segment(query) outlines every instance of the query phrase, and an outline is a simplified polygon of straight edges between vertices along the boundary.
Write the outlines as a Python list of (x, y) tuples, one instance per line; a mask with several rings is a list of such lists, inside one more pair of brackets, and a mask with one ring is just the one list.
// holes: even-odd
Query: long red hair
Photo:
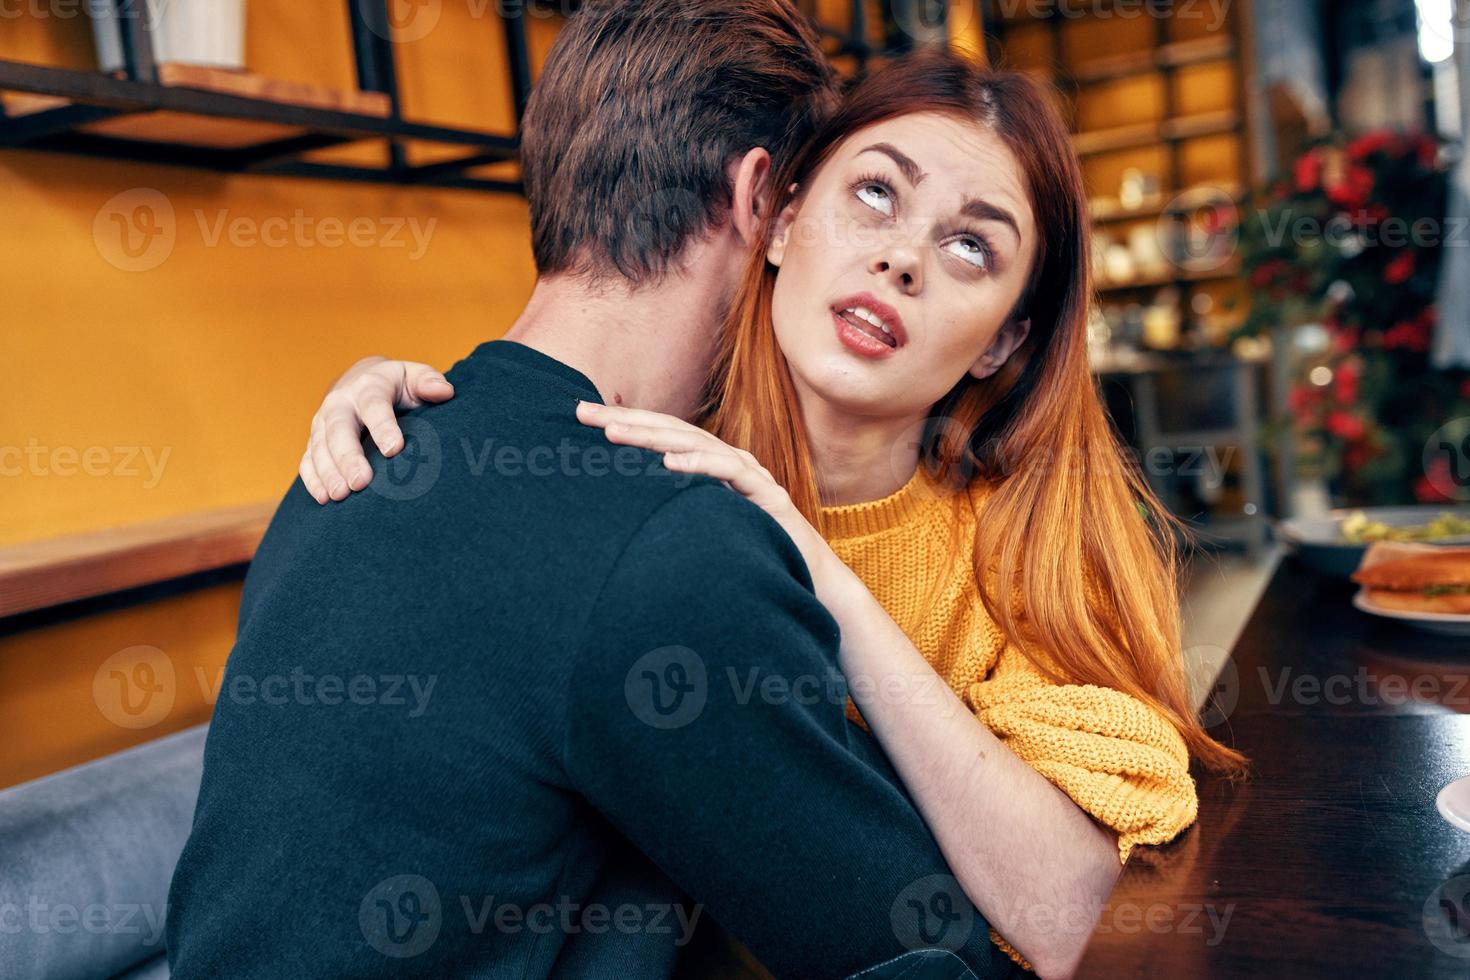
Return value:
[(1248, 760), (1204, 731), (1191, 700), (1181, 652), (1180, 601), (1181, 546), (1191, 535), (1157, 498), (1110, 424), (1087, 359), (1086, 322), (1091, 299), (1089, 214), (1081, 168), (1060, 115), (1042, 90), (1022, 73), (982, 69), (951, 54), (925, 54), (899, 60), (858, 82), (831, 119), (773, 176), (773, 201), (723, 331), (700, 422), (725, 442), (751, 451), (790, 494), (798, 509), (820, 529), (822, 499), (794, 386), (772, 326), (772, 298), (777, 269), (765, 259), (776, 216), (792, 200), (791, 185), (804, 186), (845, 138), (869, 125), (910, 113), (939, 112), (986, 127), (1004, 140), (1022, 168), (1038, 235), (1032, 274), (1017, 311), (1031, 318), (1030, 334), (999, 371), (983, 381), (967, 376), (933, 407), (920, 442), (920, 465), (958, 491), (981, 479), (989, 484), (975, 540), (975, 575), (986, 611), (1018, 649), (1058, 683), (1091, 684), (1118, 690), (1153, 706), (1178, 729), (1193, 756), (1211, 771), (1243, 776)]

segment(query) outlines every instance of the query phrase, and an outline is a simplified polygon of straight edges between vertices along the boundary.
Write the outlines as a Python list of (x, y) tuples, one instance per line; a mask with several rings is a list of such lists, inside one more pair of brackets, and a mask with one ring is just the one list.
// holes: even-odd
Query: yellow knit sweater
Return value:
[[(824, 532), (833, 550), (861, 579), (936, 671), (1003, 743), (1101, 823), (1117, 832), (1121, 862), (1135, 845), (1167, 842), (1196, 820), (1198, 802), (1185, 743), (1174, 727), (1148, 705), (1118, 691), (1091, 685), (1059, 685), (1046, 678), (1003, 635), (981, 605), (973, 569), (975, 516), (989, 490), (984, 484), (962, 494), (939, 486), (921, 468), (898, 492), (877, 501), (823, 509)], [(991, 938), (1015, 960), (1030, 967), (993, 929)], [(849, 717), (861, 724), (861, 717), (849, 701)]]
[[(964, 494), (940, 487), (921, 468), (907, 484), (888, 498), (823, 510), (824, 534), (836, 554), (857, 574), (936, 671), (1005, 745), (1074, 800), (1084, 811), (1117, 833), (1121, 862), (1135, 845), (1165, 843), (1193, 823), (1197, 814), (1196, 786), (1188, 771), (1188, 750), (1177, 730), (1147, 705), (1115, 690), (1089, 685), (1058, 685), (1043, 676), (1002, 634), (981, 605), (973, 570), (976, 513), (989, 491), (983, 484)], [(769, 976), (747, 951), (732, 941), (732, 950), (745, 967), (719, 976)], [(992, 929), (991, 939), (1022, 967), (1031, 966)], [(849, 701), (849, 718), (862, 725), (861, 717)]]

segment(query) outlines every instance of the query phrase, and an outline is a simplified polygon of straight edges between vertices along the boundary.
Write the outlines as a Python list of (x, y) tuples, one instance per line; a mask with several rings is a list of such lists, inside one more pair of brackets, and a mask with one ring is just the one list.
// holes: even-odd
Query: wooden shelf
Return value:
[(227, 508), (139, 524), (0, 548), (0, 618), (249, 562), (278, 504), (273, 502)]
[(1153, 49), (1090, 60), (1071, 69), (1071, 77), (1080, 84), (1093, 84), (1146, 74), (1151, 72), (1228, 59), (1235, 55), (1236, 47), (1232, 38), (1223, 36), (1170, 43)]
[(1180, 269), (1164, 275), (1142, 277), (1126, 282), (1111, 283), (1099, 281), (1096, 288), (1099, 293), (1108, 293), (1162, 287), (1169, 285), (1181, 285), (1238, 278), (1241, 272), (1239, 260), (1232, 260), (1218, 269), (1195, 271)]
[(1241, 115), (1234, 111), (1227, 110), (1179, 117), (1157, 122), (1144, 123), (1074, 134), (1074, 146), (1081, 157), (1145, 148), (1161, 143), (1176, 142), (1196, 138), (1234, 133), (1241, 129)]
[(1185, 209), (1170, 206), (1181, 195), (1204, 190), (1215, 190), (1228, 197), (1237, 205), (1245, 203), (1246, 197), (1244, 190), (1237, 184), (1203, 184), (1177, 191), (1161, 193), (1138, 208), (1128, 209), (1119, 204), (1116, 208), (1101, 208), (1094, 201), (1091, 217), (1094, 225), (1112, 224), (1145, 219), (1155, 219), (1166, 213), (1182, 213)]
[[(401, 118), (387, 5), (349, 3), (357, 88), (338, 90), (271, 79), (247, 73), (155, 62), (150, 28), (136, 18), (119, 16), (125, 67), (115, 75), (13, 61), (0, 61), (0, 148), (41, 150), (206, 169), (518, 193), (520, 182), (472, 176), (474, 168), (518, 159), (519, 136), (413, 122)], [(532, 85), (524, 13), (503, 17), (504, 56), (518, 125)], [(386, 141), (388, 163), (383, 167), (322, 164), (301, 159), (307, 152), (366, 140)], [(408, 143), (430, 143), (462, 148), (462, 156), (421, 166), (409, 166), (404, 148)]]

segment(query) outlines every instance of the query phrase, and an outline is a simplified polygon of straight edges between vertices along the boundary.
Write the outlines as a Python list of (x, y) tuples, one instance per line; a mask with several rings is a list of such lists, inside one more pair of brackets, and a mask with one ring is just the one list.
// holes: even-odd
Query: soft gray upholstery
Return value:
[(0, 791), (0, 977), (100, 980), (143, 966), (129, 977), (166, 978), (167, 968), (161, 957), (169, 879), (189, 833), (202, 770), (202, 755), (207, 726), (201, 725), (42, 779)]

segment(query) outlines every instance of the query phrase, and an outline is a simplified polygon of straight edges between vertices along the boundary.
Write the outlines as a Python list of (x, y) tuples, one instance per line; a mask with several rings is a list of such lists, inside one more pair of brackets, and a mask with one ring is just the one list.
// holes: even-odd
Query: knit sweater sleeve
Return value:
[(1188, 770), (1188, 750), (1177, 730), (1153, 708), (1122, 692), (1100, 686), (1053, 683), (1011, 644), (1006, 644), (988, 678), (971, 686), (967, 699), (981, 721), (1021, 758), (1056, 785), (1088, 813), (1118, 834), (1120, 862), (1125, 862), (1134, 845), (1167, 843), (1195, 821), (1198, 808), (1196, 786)]

